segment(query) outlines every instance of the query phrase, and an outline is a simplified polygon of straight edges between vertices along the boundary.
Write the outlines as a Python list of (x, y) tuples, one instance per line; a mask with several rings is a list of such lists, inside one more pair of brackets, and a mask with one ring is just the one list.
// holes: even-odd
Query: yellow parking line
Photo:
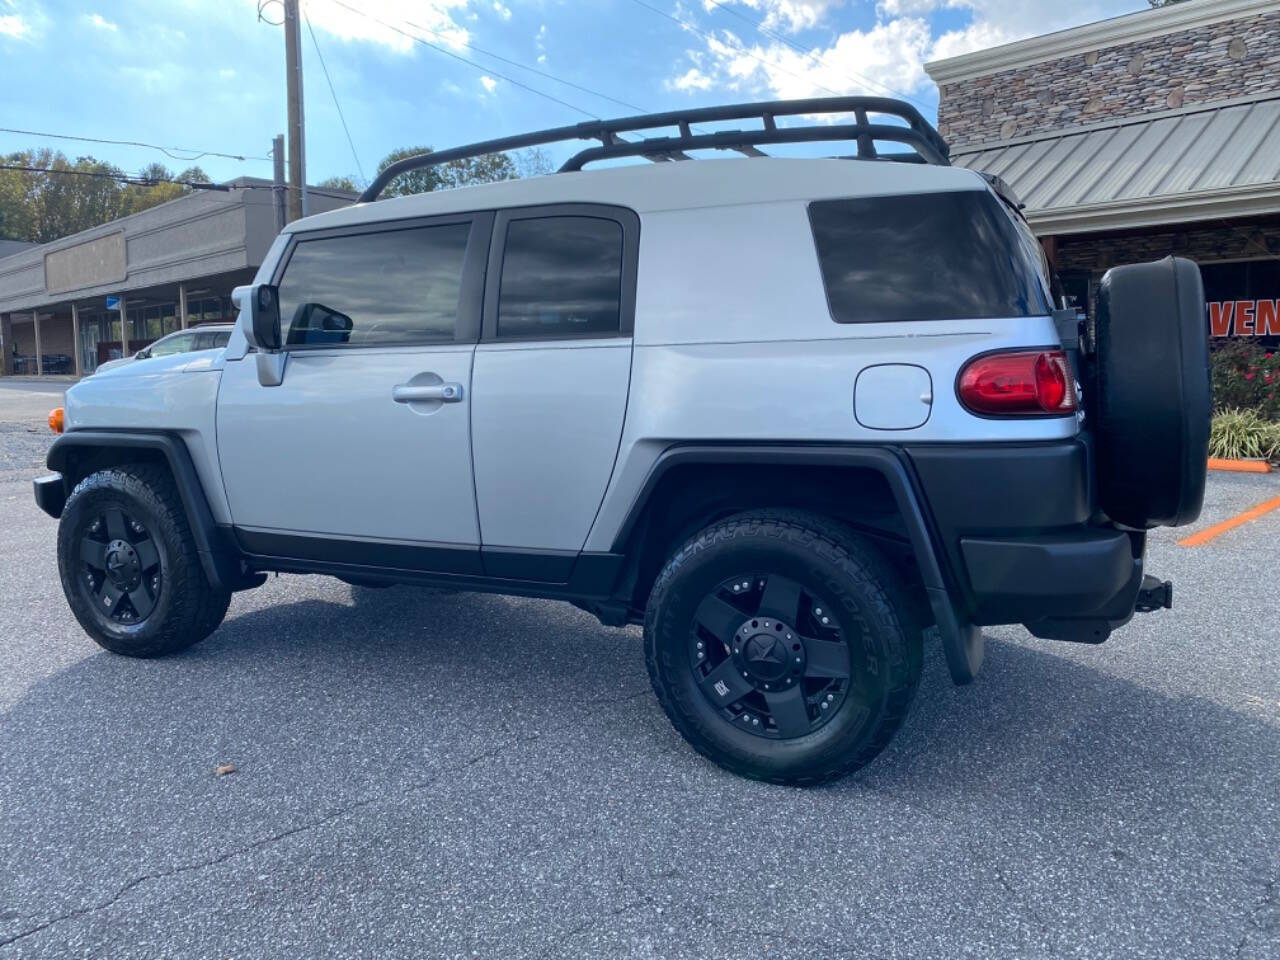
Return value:
[(1235, 528), (1252, 521), (1272, 511), (1280, 508), (1280, 496), (1259, 504), (1237, 515), (1179, 541), (1179, 545), (1187, 547), (1194, 547), (1202, 545)]

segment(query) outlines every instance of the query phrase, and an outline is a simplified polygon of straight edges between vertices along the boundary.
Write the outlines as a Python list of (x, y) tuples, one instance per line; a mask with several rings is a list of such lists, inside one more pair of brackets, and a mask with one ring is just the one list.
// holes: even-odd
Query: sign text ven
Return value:
[(1280, 301), (1265, 299), (1212, 302), (1208, 303), (1210, 331), (1213, 337), (1225, 337), (1280, 336)]

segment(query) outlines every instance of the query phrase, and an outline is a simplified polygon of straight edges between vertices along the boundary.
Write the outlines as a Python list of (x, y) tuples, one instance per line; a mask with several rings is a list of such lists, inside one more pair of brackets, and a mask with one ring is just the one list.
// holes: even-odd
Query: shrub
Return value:
[(1280, 422), (1265, 420), (1255, 410), (1231, 409), (1216, 414), (1212, 419), (1210, 441), (1210, 456), (1227, 459), (1280, 458)]
[(1230, 410), (1253, 410), (1266, 420), (1280, 420), (1280, 352), (1265, 349), (1253, 342), (1240, 340), (1228, 342), (1217, 347), (1212, 353), (1211, 364), (1215, 410), (1220, 412)]

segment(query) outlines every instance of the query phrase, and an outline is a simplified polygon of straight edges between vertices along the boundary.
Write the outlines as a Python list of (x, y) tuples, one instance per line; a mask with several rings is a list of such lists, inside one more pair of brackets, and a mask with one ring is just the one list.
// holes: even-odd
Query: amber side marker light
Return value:
[(53, 432), (61, 434), (64, 430), (64, 408), (60, 407), (56, 407), (51, 410), (48, 416), (48, 425)]

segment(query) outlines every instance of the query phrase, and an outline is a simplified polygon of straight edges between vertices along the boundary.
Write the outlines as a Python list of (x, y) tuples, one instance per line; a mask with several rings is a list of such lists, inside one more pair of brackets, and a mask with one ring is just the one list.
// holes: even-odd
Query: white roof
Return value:
[(713, 159), (652, 163), (565, 173), (458, 188), (358, 204), (295, 221), (285, 230), (295, 232), (391, 220), (484, 210), (561, 203), (593, 203), (619, 205), (641, 213), (718, 206), (845, 197), (984, 189), (986, 183), (975, 173), (959, 168), (900, 162), (766, 157), (762, 158)]

